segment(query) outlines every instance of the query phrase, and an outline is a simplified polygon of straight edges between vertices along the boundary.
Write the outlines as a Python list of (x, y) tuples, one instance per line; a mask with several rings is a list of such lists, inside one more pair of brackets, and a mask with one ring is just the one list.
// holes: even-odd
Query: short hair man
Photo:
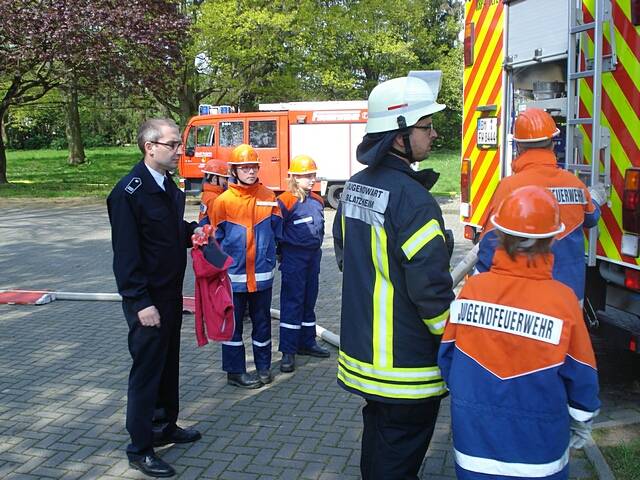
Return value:
[(442, 72), (412, 72), (409, 76), (390, 80), (376, 86), (369, 96), (366, 135), (357, 150), (357, 159), (368, 167), (351, 177), (346, 184), (333, 226), (336, 257), (343, 271), (343, 280), (338, 382), (343, 388), (364, 398), (361, 472), (364, 480), (416, 479), (434, 430), (441, 398), (446, 395), (446, 388), (437, 365), (438, 348), (453, 295), (444, 225), (440, 208), (428, 190), (438, 177), (432, 170), (416, 172), (409, 165), (427, 157), (437, 133), (432, 122), (432, 115), (446, 107), (436, 102)]
[[(177, 427), (179, 404), (179, 386), (178, 382), (180, 335), (182, 320), (182, 289), (186, 263), (186, 252), (197, 224), (184, 222), (185, 195), (175, 185), (170, 172), (176, 168), (182, 145), (179, 129), (173, 120), (166, 119), (151, 119), (143, 123), (138, 132), (138, 145), (144, 157), (114, 188), (106, 201), (112, 229), (112, 242), (114, 254), (113, 268), (125, 315), (129, 327), (128, 344), (133, 363), (129, 378), (126, 426), (132, 440), (126, 451), (130, 465), (148, 475), (156, 477), (167, 477), (175, 474), (174, 469), (154, 454), (154, 447), (174, 443), (186, 443), (198, 440), (202, 436), (195, 430)], [(154, 419), (154, 412), (164, 412), (164, 419)]]

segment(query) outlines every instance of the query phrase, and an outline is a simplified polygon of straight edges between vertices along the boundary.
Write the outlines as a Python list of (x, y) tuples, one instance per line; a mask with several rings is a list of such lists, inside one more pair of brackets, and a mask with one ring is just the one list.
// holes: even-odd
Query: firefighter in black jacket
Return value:
[[(201, 436), (196, 430), (178, 428), (179, 393), (178, 389), (180, 332), (182, 320), (182, 289), (186, 263), (186, 252), (197, 224), (184, 222), (185, 196), (174, 183), (169, 172), (176, 168), (182, 145), (178, 128), (173, 121), (165, 119), (151, 119), (142, 124), (138, 133), (138, 145), (145, 156), (114, 188), (107, 200), (108, 211), (112, 229), (112, 242), (114, 254), (113, 267), (119, 292), (123, 298), (123, 311), (129, 327), (128, 344), (133, 362), (129, 378), (126, 426), (132, 439), (126, 451), (131, 466), (150, 476), (167, 477), (175, 474), (174, 469), (155, 455), (153, 447), (174, 443), (186, 443), (198, 440)], [(154, 418), (154, 412), (164, 412), (164, 418)]]
[(333, 226), (336, 255), (343, 277), (338, 384), (350, 392), (364, 397), (361, 471), (363, 479), (416, 479), (434, 430), (440, 403), (447, 391), (437, 365), (437, 353), (451, 301), (454, 297), (449, 269), (449, 256), (441, 210), (428, 190), (438, 177), (432, 170), (415, 172), (409, 164), (427, 158), (433, 140), (437, 137), (431, 116), (446, 107), (436, 102), (442, 72), (411, 72), (409, 76), (390, 80), (375, 87), (369, 96), (366, 134), (357, 151), (357, 159), (368, 167), (351, 177), (345, 186)]

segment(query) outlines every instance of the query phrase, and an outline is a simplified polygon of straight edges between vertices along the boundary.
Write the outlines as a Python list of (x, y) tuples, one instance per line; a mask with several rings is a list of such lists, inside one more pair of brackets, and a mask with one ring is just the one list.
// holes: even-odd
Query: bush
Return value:
[(85, 148), (91, 148), (104, 146), (108, 146), (109, 142), (103, 135), (97, 134), (90, 135), (84, 134), (83, 137), (83, 141)]
[(68, 148), (68, 143), (66, 137), (58, 137), (51, 140), (50, 148), (56, 150), (64, 150)]

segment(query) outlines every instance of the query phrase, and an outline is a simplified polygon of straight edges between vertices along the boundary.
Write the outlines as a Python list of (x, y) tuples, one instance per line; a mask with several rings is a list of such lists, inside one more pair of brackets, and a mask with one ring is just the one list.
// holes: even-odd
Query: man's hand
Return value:
[(143, 309), (138, 312), (138, 317), (141, 324), (146, 327), (160, 327), (160, 315), (156, 307), (152, 305)]

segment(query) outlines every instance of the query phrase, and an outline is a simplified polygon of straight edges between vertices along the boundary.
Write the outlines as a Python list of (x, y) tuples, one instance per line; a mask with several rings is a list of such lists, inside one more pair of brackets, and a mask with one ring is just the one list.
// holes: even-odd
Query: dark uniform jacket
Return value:
[(170, 177), (165, 182), (166, 192), (159, 187), (143, 161), (139, 161), (127, 176), (123, 177), (114, 188), (107, 199), (108, 212), (112, 228), (112, 242), (114, 253), (113, 267), (118, 290), (125, 300), (133, 302), (134, 310), (139, 311), (161, 300), (177, 299), (181, 298), (186, 262), (186, 250), (191, 244), (190, 238), (197, 224), (185, 222), (183, 218), (185, 206), (185, 194), (179, 190)]
[(369, 167), (355, 175), (346, 183), (333, 227), (333, 232), (337, 258), (343, 262), (343, 281), (338, 383), (347, 390), (373, 400), (392, 403), (411, 403), (445, 395), (446, 389), (437, 365), (437, 352), (451, 302), (454, 298), (449, 270), (449, 256), (444, 236), (444, 226), (440, 207), (425, 187), (418, 180), (419, 175), (397, 158), (387, 154), (375, 167)]

